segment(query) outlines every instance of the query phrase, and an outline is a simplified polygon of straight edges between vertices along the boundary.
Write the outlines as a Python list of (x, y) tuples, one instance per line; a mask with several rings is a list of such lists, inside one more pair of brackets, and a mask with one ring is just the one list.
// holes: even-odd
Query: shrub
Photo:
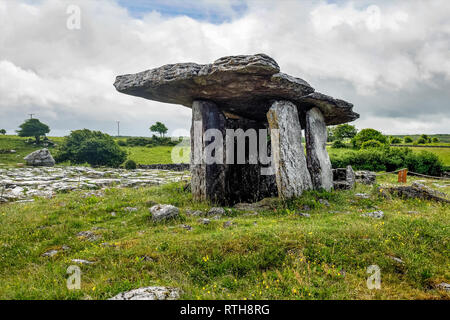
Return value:
[(382, 148), (384, 146), (380, 141), (376, 140), (370, 140), (363, 143), (362, 142), (361, 149), (365, 149)]
[(2, 135), (6, 135), (6, 130), (4, 129), (0, 129), (0, 134)]
[(130, 159), (126, 161), (124, 165), (125, 169), (129, 170), (133, 170), (137, 168), (137, 166), (136, 162)]
[(433, 137), (432, 140), (433, 143), (437, 143), (440, 142), (439, 138), (435, 137)]
[(376, 140), (383, 144), (387, 144), (387, 140), (385, 136), (380, 132), (374, 129), (368, 128), (360, 131), (352, 140), (352, 142), (355, 148), (359, 149), (363, 143), (372, 140)]
[(412, 143), (413, 141), (413, 139), (411, 137), (407, 136), (405, 137), (404, 138), (404, 142), (407, 143)]
[(337, 140), (333, 142), (331, 146), (333, 148), (346, 148), (346, 146), (341, 140)]
[(422, 137), (418, 139), (417, 142), (419, 144), (426, 144), (427, 143), (427, 139), (426, 139)]
[(402, 143), (402, 139), (398, 137), (391, 137), (390, 142), (392, 144), (398, 144)]
[(54, 159), (58, 162), (69, 161), (72, 163), (77, 164), (88, 163), (93, 166), (103, 165), (104, 166), (118, 167), (126, 158), (126, 152), (122, 150), (113, 139), (112, 137), (99, 131), (91, 131), (87, 129), (73, 131), (66, 137)]
[(437, 176), (441, 175), (444, 171), (444, 166), (442, 162), (437, 155), (428, 151), (422, 151), (419, 153), (410, 153), (406, 159), (406, 165), (410, 171), (416, 172), (418, 173), (430, 175)]
[(119, 146), (127, 146), (127, 142), (124, 140), (118, 140), (117, 143)]
[(129, 146), (145, 146), (151, 142), (152, 140), (151, 138), (139, 137), (130, 137), (132, 138), (127, 138), (126, 143)]
[(445, 168), (439, 158), (433, 153), (426, 151), (419, 153), (413, 153), (411, 149), (407, 148), (382, 148), (378, 149), (361, 150), (355, 151), (355, 150), (331, 157), (331, 161), (333, 168), (342, 168), (350, 165), (356, 170), (385, 171), (391, 172), (406, 167), (411, 171), (423, 174), (438, 176), (441, 175)]

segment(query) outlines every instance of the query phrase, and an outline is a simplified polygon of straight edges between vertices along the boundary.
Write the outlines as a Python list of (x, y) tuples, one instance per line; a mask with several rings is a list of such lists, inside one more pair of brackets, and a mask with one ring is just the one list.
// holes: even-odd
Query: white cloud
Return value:
[[(53, 0), (31, 1), (0, 0), (0, 127), (15, 130), (27, 113), (34, 112), (53, 129), (52, 134), (65, 134), (70, 130), (86, 127), (115, 133), (115, 120), (122, 120), (122, 133), (138, 135), (149, 134), (148, 128), (153, 121), (164, 121), (172, 131), (178, 128), (187, 129), (190, 124), (190, 109), (183, 107), (158, 103), (117, 93), (112, 85), (116, 75), (137, 72), (170, 63), (187, 62), (208, 63), (224, 55), (266, 52), (276, 59), (284, 72), (304, 78), (319, 91), (354, 102), (356, 111), (361, 113), (361, 119), (356, 122), (359, 127), (368, 126), (383, 129), (388, 133), (447, 132), (450, 115), (448, 106), (450, 79), (450, 2), (445, 0), (394, 2), (379, 2), (378, 8), (367, 2), (348, 2), (336, 4), (308, 1), (247, 1), (248, 10), (242, 15), (237, 15), (232, 7), (242, 1), (229, 2), (214, 0), (170, 3), (181, 11), (204, 10), (215, 13), (220, 9), (233, 20), (219, 24), (195, 20), (186, 16), (167, 17), (153, 10), (139, 19), (133, 18), (126, 9), (111, 0)], [(68, 4), (78, 4), (81, 9), (81, 30), (67, 30), (66, 25)]]

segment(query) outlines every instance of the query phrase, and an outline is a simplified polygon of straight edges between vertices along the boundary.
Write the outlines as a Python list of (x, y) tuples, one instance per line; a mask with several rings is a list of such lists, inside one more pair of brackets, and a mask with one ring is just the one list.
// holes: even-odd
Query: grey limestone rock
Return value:
[(51, 167), (55, 165), (55, 161), (52, 156), (49, 150), (45, 148), (44, 149), (38, 150), (31, 153), (27, 155), (24, 159), (26, 161), (27, 165), (34, 166), (44, 166)]
[(114, 84), (119, 92), (161, 102), (183, 105), (190, 108), (194, 100), (209, 100), (217, 104), (222, 111), (255, 120), (265, 121), (265, 115), (271, 106), (272, 99), (293, 101), (301, 110), (306, 111), (313, 107), (317, 107), (323, 112), (326, 124), (331, 125), (348, 122), (356, 119), (360, 116), (352, 111), (353, 105), (347, 102), (330, 97), (316, 92), (305, 80), (282, 73), (276, 61), (265, 54), (222, 57), (211, 64), (202, 65), (194, 63), (183, 63), (171, 64), (138, 73), (118, 76)]
[(164, 287), (154, 286), (149, 287), (145, 287), (125, 292), (120, 293), (113, 297), (108, 300), (176, 300), (180, 298), (181, 289)]

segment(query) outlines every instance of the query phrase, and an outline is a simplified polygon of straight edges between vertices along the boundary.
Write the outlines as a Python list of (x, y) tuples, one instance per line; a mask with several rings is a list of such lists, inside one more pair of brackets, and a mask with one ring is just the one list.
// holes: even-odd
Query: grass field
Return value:
[(419, 147), (410, 148), (414, 151), (412, 152), (416, 152), (427, 151), (435, 153), (443, 162), (445, 166), (449, 167), (450, 165), (450, 148), (433, 148)]
[[(4, 136), (0, 135), (0, 150), (5, 149), (10, 150), (12, 149), (17, 151), (17, 153), (11, 154), (0, 154), (0, 163), (4, 166), (15, 166), (19, 163), (24, 163), (23, 157), (34, 151), (42, 148), (41, 146), (35, 147), (24, 142), (28, 139), (26, 138), (21, 138), (17, 136), (6, 135)], [(149, 164), (172, 163), (171, 157), (172, 147), (164, 146), (160, 146), (151, 148), (143, 147), (121, 147), (128, 152), (128, 159), (131, 159), (135, 161), (139, 164)], [(51, 140), (57, 143), (61, 143), (64, 139), (60, 137), (50, 137)], [(52, 154), (56, 153), (56, 148), (50, 148)], [(69, 163), (65, 163), (61, 165), (69, 165)]]
[[(276, 208), (260, 212), (259, 215), (246, 216), (244, 211), (233, 210), (227, 215), (206, 225), (199, 223), (198, 218), (185, 216), (186, 209), (208, 209), (211, 205), (204, 203), (194, 203), (190, 194), (182, 189), (182, 185), (174, 184), (168, 186), (137, 189), (107, 189), (103, 196), (83, 196), (83, 192), (61, 194), (50, 200), (38, 199), (33, 203), (0, 205), (0, 299), (105, 299), (123, 291), (151, 285), (171, 286), (181, 288), (186, 299), (450, 299), (450, 293), (433, 289), (435, 284), (450, 281), (449, 230), (450, 206), (427, 201), (394, 199), (390, 201), (380, 198), (373, 187), (360, 185), (353, 191), (322, 193), (309, 192), (297, 200), (286, 203), (274, 201)], [(181, 208), (181, 219), (159, 224), (151, 222), (149, 210), (150, 201), (172, 204)], [(73, 264), (72, 259), (85, 259), (96, 263), (82, 266), (81, 290), (70, 291), (66, 288), (67, 268)], [(369, 290), (366, 285), (367, 269), (370, 265), (378, 265), (381, 269), (381, 290)], [(76, 233), (92, 229), (102, 238), (92, 242), (78, 239)], [(361, 217), (362, 213), (374, 210), (384, 210), (385, 218), (381, 220)], [(301, 217), (293, 213), (305, 204), (311, 207), (310, 218)], [(52, 257), (42, 257), (43, 252), (53, 249), (59, 249), (65, 245), (71, 248)], [(354, 196), (358, 191), (370, 194), (370, 199), (361, 199)], [(127, 212), (123, 209), (130, 206), (138, 208), (137, 212)], [(231, 228), (224, 228), (224, 221), (234, 221)], [(394, 176), (384, 176), (381, 181), (394, 181)], [(330, 206), (319, 203), (317, 199), (328, 199)], [(188, 232), (180, 224), (188, 224), (194, 229)], [(392, 257), (400, 258), (404, 263), (395, 262)], [(450, 187), (439, 189), (449, 193)]]
[(171, 154), (173, 147), (169, 146), (160, 146), (156, 147), (149, 148), (145, 147), (121, 147), (126, 150), (128, 154), (128, 158), (133, 160), (139, 164), (165, 164), (172, 163)]

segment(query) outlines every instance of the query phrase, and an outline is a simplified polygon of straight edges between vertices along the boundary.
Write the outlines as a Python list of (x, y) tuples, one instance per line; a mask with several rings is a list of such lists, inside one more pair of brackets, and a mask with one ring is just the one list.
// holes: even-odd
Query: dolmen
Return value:
[[(317, 92), (305, 80), (282, 73), (276, 61), (265, 54), (222, 57), (211, 64), (181, 63), (167, 65), (135, 74), (117, 76), (114, 86), (121, 93), (161, 102), (182, 105), (192, 109), (191, 144), (191, 189), (195, 199), (224, 204), (233, 204), (239, 202), (254, 202), (266, 197), (277, 196), (287, 199), (301, 195), (304, 190), (319, 189), (331, 190), (333, 186), (333, 174), (329, 157), (326, 150), (327, 126), (345, 123), (359, 118), (359, 114), (352, 111), (353, 104)], [(302, 128), (305, 132), (306, 156), (302, 144)]]

